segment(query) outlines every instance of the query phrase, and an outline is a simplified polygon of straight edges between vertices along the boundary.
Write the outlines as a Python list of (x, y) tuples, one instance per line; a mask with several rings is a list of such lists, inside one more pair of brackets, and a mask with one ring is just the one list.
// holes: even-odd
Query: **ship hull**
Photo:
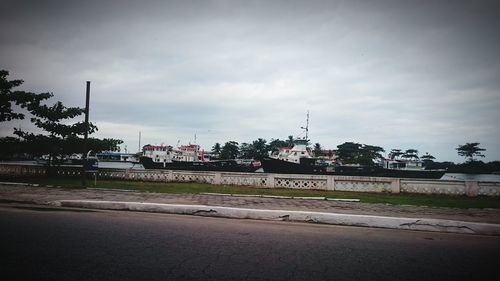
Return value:
[(261, 161), (264, 172), (269, 173), (296, 174), (314, 174), (356, 176), (379, 177), (410, 178), (420, 178), (439, 179), (444, 175), (445, 171), (408, 170), (401, 170), (385, 169), (381, 167), (357, 166), (341, 166), (329, 167), (316, 164), (315, 159), (308, 159), (304, 158), (300, 159), (300, 163), (296, 163), (272, 158), (265, 158)]
[(326, 167), (317, 165), (312, 161), (306, 161), (310, 159), (302, 158), (300, 163), (295, 163), (287, 161), (277, 159), (269, 158), (263, 158), (261, 162), (264, 172), (269, 173), (299, 174), (327, 174)]
[(255, 167), (251, 165), (240, 164), (233, 160), (208, 161), (204, 162), (196, 161), (198, 162), (188, 161), (175, 161), (166, 163), (158, 162), (154, 162), (151, 158), (147, 157), (141, 157), (140, 162), (145, 169), (156, 169), (177, 170), (200, 171), (216, 171), (239, 172), (254, 172), (260, 167)]

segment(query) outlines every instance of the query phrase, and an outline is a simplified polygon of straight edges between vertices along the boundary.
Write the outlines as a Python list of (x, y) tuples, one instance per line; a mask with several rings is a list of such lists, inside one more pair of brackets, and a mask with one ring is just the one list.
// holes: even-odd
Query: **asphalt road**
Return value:
[(0, 270), (3, 280), (420, 280), (500, 280), (500, 237), (419, 232), (279, 222), (240, 220), (129, 212), (56, 209), (35, 206), (2, 204), (0, 208)]

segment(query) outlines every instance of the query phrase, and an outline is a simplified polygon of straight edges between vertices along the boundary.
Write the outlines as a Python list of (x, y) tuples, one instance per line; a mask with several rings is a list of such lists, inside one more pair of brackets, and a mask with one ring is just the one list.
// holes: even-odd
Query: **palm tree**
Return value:
[(481, 153), (481, 151), (485, 151), (487, 149), (480, 148), (477, 146), (481, 143), (474, 142), (476, 143), (467, 143), (463, 145), (459, 145), (459, 147), (455, 149), (457, 150), (459, 155), (468, 158), (467, 162), (473, 162), (475, 161), (474, 157), (476, 156), (480, 157), (484, 157), (486, 156)]
[(400, 156), (404, 154), (405, 153), (400, 150), (402, 149), (392, 149), (389, 154), (389, 158), (393, 160), (398, 158)]
[(322, 148), (320, 144), (321, 143), (315, 143), (314, 145), (313, 152), (315, 157), (317, 157), (321, 156), (322, 152)]
[(408, 158), (411, 159), (416, 158), (414, 159), (419, 159), (418, 154), (418, 150), (414, 149), (407, 149), (401, 157), (408, 159)]

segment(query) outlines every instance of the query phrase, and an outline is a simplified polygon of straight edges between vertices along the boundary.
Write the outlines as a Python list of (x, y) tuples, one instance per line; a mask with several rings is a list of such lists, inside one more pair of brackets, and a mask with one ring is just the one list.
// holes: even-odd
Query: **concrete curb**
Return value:
[(215, 193), (211, 193), (203, 192), (198, 194), (203, 195), (220, 196), (241, 197), (253, 197), (262, 198), (283, 199), (292, 199), (313, 200), (323, 200), (334, 201), (355, 202), (360, 202), (360, 199), (346, 199), (338, 198), (316, 197), (305, 197), (287, 196), (265, 195), (241, 194), (237, 194)]
[(11, 182), (0, 182), (0, 185), (4, 185), (21, 186), (38, 187), (41, 185), (37, 184), (25, 183)]
[(122, 210), (176, 214), (231, 218), (283, 221), (306, 222), (325, 224), (352, 226), (358, 226), (383, 228), (424, 231), (456, 233), (467, 234), (492, 235), (500, 236), (500, 224), (494, 224), (470, 222), (435, 219), (390, 217), (331, 213), (300, 211), (276, 210), (251, 209), (200, 205), (187, 205), (129, 202), (105, 201), (77, 200), (61, 200), (52, 202), (54, 206), (116, 210)]

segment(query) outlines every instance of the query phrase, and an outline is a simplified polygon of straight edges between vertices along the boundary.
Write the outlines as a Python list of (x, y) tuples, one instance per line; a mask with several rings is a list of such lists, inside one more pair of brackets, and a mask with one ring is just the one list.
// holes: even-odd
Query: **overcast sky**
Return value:
[[(37, 92), (54, 92), (53, 102), (60, 100), (68, 106), (85, 106), (85, 81), (91, 81), (91, 103), (90, 118), (100, 129), (94, 136), (124, 139), (129, 152), (138, 150), (138, 134), (142, 131), (142, 144), (186, 144), (195, 141), (208, 151), (215, 142), (223, 143), (227, 141), (250, 142), (260, 137), (286, 139), (288, 135), (301, 136), (308, 109), (310, 113), (310, 140), (332, 149), (346, 140), (380, 146), (388, 150), (413, 148), (433, 154), (440, 161), (462, 161), (454, 150), (460, 143), (477, 142), (487, 149), (485, 161), (500, 160), (500, 6), (497, 1), (351, 1), (93, 1), (1, 1), (2, 15), (0, 19), (0, 67), (10, 71), (10, 78), (26, 80), (19, 89)], [(29, 127), (29, 122), (14, 121), (1, 124), (1, 136), (11, 135), (13, 126)]]

